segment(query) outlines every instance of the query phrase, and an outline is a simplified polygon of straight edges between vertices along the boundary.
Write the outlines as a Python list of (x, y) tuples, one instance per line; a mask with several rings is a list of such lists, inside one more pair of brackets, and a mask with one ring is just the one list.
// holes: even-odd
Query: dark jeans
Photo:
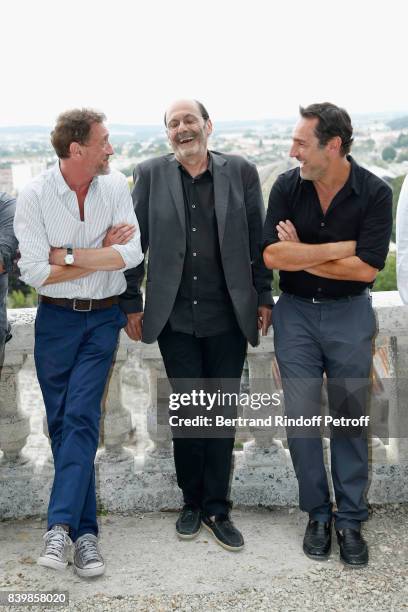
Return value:
[[(312, 303), (283, 293), (273, 311), (275, 350), (282, 380), (285, 402), (285, 412), (288, 417), (310, 417), (320, 415), (323, 372), (327, 375), (330, 413), (337, 418), (343, 414), (347, 417), (353, 417), (364, 413), (368, 387), (368, 380), (372, 365), (372, 342), (376, 329), (376, 324), (370, 296), (364, 295), (323, 303)], [(360, 522), (366, 520), (368, 515), (365, 495), (368, 482), (368, 446), (365, 432), (356, 430), (333, 436), (330, 441), (331, 459), (331, 470), (337, 506), (335, 520), (337, 528), (359, 528)], [(299, 485), (300, 508), (308, 513), (313, 520), (328, 521), (332, 515), (332, 507), (323, 456), (322, 442), (318, 430), (304, 438), (287, 429), (288, 444)]]
[[(158, 338), (158, 342), (167, 374), (174, 392), (187, 391), (182, 379), (217, 379), (222, 386), (222, 379), (228, 379), (228, 390), (231, 391), (231, 380), (235, 390), (239, 393), (239, 385), (246, 353), (247, 341), (238, 327), (224, 334), (202, 338), (187, 334), (172, 331), (168, 323)], [(207, 438), (180, 438), (174, 437), (173, 442), (175, 463), (178, 485), (182, 490), (185, 503), (202, 509), (203, 513), (209, 516), (228, 513), (231, 503), (228, 496), (234, 437)]]
[(101, 400), (116, 348), (120, 329), (126, 324), (125, 317), (118, 306), (89, 312), (78, 312), (53, 305), (39, 303), (35, 325), (35, 347), (34, 354), (37, 373), (44, 400), (54, 462), (55, 472), (48, 510), (48, 529), (57, 524), (68, 524), (73, 541), (85, 533), (97, 533), (94, 457), (98, 446)]

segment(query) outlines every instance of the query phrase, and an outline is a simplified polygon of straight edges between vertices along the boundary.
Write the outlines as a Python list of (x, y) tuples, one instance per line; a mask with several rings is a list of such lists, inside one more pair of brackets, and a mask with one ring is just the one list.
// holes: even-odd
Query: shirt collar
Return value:
[[(52, 171), (53, 173), (59, 195), (63, 195), (64, 193), (73, 191), (66, 182), (61, 172), (60, 168), (59, 159), (53, 167)], [(89, 188), (92, 189), (97, 185), (99, 176), (95, 176), (92, 180)]]
[(71, 191), (69, 186), (67, 184), (62, 174), (60, 169), (59, 160), (58, 160), (53, 167), (53, 173), (57, 188), (59, 194), (61, 195), (68, 191)]
[(351, 155), (347, 155), (347, 160), (350, 162), (351, 166), (349, 178), (347, 182), (350, 186), (350, 189), (354, 191), (358, 196), (360, 193), (360, 183), (358, 179), (359, 170), (360, 168)]

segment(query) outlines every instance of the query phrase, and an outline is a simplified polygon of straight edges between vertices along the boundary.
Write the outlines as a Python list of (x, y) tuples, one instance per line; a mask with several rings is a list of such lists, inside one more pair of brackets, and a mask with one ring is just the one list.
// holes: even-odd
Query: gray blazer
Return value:
[[(259, 178), (255, 165), (241, 157), (211, 152), (213, 163), (214, 198), (222, 265), (227, 285), (239, 326), (250, 343), (254, 346), (259, 342), (257, 323), (257, 305), (273, 305), (271, 286), (272, 273), (264, 267), (260, 250), (264, 217), (265, 213)], [(149, 250), (142, 340), (147, 343), (154, 342), (169, 319), (181, 281), (186, 247), (185, 210), (182, 184), (178, 162), (172, 154), (141, 162), (134, 170), (134, 187), (132, 196), (141, 233), (142, 250), (145, 254)], [(127, 289), (120, 299), (122, 309), (126, 312), (141, 312), (143, 308), (141, 286), (144, 276), (145, 266), (143, 261), (138, 267), (127, 271)]]

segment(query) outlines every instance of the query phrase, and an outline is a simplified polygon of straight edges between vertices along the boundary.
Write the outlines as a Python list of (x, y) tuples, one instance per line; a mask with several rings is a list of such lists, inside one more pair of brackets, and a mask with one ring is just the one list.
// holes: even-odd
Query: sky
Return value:
[(69, 108), (88, 106), (104, 111), (110, 123), (160, 124), (166, 106), (173, 100), (186, 97), (199, 99), (206, 105), (214, 121), (296, 117), (298, 106), (320, 101), (330, 101), (344, 107), (352, 114), (391, 111), (408, 112), (407, 36), (408, 4), (405, 0), (306, 0), (204, 0), (98, 0), (3, 0), (1, 9), (0, 64), (0, 126), (37, 124), (52, 125), (58, 113)]

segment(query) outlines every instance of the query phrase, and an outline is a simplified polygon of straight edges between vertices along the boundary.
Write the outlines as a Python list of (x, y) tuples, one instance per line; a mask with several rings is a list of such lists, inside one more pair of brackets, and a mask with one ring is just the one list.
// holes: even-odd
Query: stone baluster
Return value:
[(405, 328), (402, 333), (397, 336), (396, 341), (396, 357), (395, 362), (397, 386), (397, 402), (398, 406), (397, 410), (396, 423), (394, 423), (395, 432), (393, 432), (395, 439), (394, 438), (395, 463), (403, 464), (407, 465), (408, 461), (408, 409), (407, 411), (408, 400), (408, 328)]
[[(369, 429), (369, 437), (368, 441), (369, 453), (369, 462), (377, 464), (383, 464), (387, 462), (387, 448), (385, 444), (389, 443), (388, 431), (395, 414), (396, 406), (390, 393), (392, 380), (395, 376), (394, 357), (394, 352), (392, 344), (392, 339), (386, 336), (379, 334), (376, 338), (375, 347), (375, 351), (373, 359), (373, 375), (369, 399), (369, 414), (372, 425)], [(384, 435), (378, 435), (382, 427), (384, 428)]]
[(167, 386), (167, 379), (163, 362), (157, 347), (155, 345), (143, 348), (143, 362), (148, 371), (150, 398), (147, 415), (147, 428), (148, 434), (152, 443), (151, 447), (146, 450), (145, 455), (144, 470), (148, 472), (174, 472), (174, 466), (171, 431), (168, 420), (168, 404), (163, 397), (159, 397), (164, 393), (158, 393), (158, 382), (160, 386)]
[[(257, 467), (270, 465), (278, 460), (280, 462), (287, 457), (281, 441), (277, 439), (279, 430), (273, 423), (273, 427), (251, 427), (250, 429), (253, 439), (244, 444), (244, 461), (248, 466)], [(261, 345), (255, 349), (249, 349), (247, 357), (249, 370), (250, 393), (266, 393), (270, 394), (278, 392), (274, 378), (272, 367), (274, 357), (272, 337), (261, 338)], [(261, 416), (249, 406), (244, 408), (244, 416), (248, 418), (255, 418)], [(282, 406), (271, 406), (268, 410), (268, 414), (273, 418), (278, 414), (282, 414)], [(266, 409), (262, 411), (262, 417), (266, 417)]]
[(104, 447), (98, 454), (98, 463), (107, 462), (116, 463), (127, 461), (132, 464), (134, 460), (134, 456), (132, 451), (124, 447), (129, 438), (132, 428), (131, 416), (129, 412), (123, 404), (122, 395), (121, 370), (125, 363), (127, 358), (127, 347), (124, 345), (120, 345), (110, 372), (105, 391), (105, 395), (102, 404), (101, 431), (101, 441)]
[(18, 383), (18, 374), (23, 365), (26, 358), (26, 354), (20, 351), (14, 351), (7, 348), (4, 359), (3, 365), (0, 369), (0, 448), (3, 454), (0, 465), (5, 466), (21, 465), (27, 463), (28, 458), (24, 456), (23, 449), (30, 432), (30, 419), (22, 411), (20, 405), (20, 397)]

